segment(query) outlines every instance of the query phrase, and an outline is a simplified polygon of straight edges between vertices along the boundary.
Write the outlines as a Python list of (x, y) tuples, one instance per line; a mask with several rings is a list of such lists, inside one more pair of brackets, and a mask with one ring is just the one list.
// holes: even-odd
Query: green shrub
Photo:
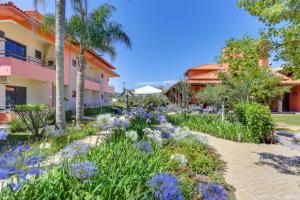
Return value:
[(26, 127), (26, 126), (23, 122), (19, 117), (14, 117), (9, 123), (9, 131), (12, 133), (23, 132), (27, 130)]
[(168, 120), (172, 123), (179, 125), (184, 126), (196, 131), (200, 131), (217, 137), (226, 139), (234, 141), (257, 143), (259, 142), (259, 138), (253, 136), (250, 130), (245, 126), (241, 124), (237, 124), (226, 121), (221, 121), (220, 116), (216, 115), (181, 115), (172, 115), (168, 116)]
[(168, 98), (164, 95), (160, 94), (158, 95), (153, 95), (147, 96), (142, 99), (142, 106), (145, 108), (149, 109), (153, 109), (157, 107), (163, 106), (168, 104)]
[(53, 108), (52, 110), (49, 106), (38, 104), (31, 105), (27, 104), (29, 105), (17, 105), (15, 111), (18, 115), (21, 120), (25, 125), (28, 130), (36, 137), (39, 138), (43, 137), (45, 132), (46, 132), (46, 126), (48, 126), (51, 122), (51, 115), (53, 115)]
[(103, 107), (91, 108), (86, 108), (84, 111), (84, 115), (87, 116), (92, 117), (96, 117), (101, 114), (110, 113), (112, 113), (112, 107), (110, 106), (101, 106)]
[(270, 141), (273, 132), (275, 127), (271, 114), (269, 107), (267, 106), (256, 103), (240, 103), (234, 106), (236, 107), (234, 108), (236, 117), (239, 122), (250, 129), (253, 136), (259, 138), (262, 142), (266, 142)]

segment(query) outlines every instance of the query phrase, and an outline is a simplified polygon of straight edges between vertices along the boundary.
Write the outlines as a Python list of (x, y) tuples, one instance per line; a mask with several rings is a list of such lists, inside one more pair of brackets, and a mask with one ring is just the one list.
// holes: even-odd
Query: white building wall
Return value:
[[(45, 82), (32, 80), (16, 77), (11, 77), (10, 79), (10, 83), (7, 85), (15, 86), (26, 87), (26, 100), (27, 104), (48, 104), (49, 102), (49, 98), (48, 100), (49, 95), (49, 91), (48, 82)], [(4, 89), (4, 97), (5, 95), (5, 87)]]

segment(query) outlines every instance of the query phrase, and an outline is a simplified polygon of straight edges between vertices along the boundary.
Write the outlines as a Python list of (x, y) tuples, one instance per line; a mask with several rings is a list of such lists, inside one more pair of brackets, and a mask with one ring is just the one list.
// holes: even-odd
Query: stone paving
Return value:
[[(208, 137), (208, 144), (215, 148), (221, 156), (221, 159), (227, 163), (227, 168), (225, 174), (225, 178), (227, 182), (236, 188), (236, 196), (237, 200), (300, 200), (300, 152), (280, 145), (254, 144), (247, 144), (239, 143), (217, 138), (206, 134), (202, 134)], [(203, 133), (195, 133), (199, 135)]]

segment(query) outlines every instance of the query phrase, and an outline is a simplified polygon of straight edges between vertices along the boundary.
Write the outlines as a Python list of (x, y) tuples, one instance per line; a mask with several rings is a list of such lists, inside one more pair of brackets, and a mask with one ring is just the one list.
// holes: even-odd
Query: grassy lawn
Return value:
[(275, 121), (275, 122), (279, 122), (288, 124), (292, 125), (296, 125), (300, 126), (300, 115), (292, 114), (273, 114), (272, 116)]

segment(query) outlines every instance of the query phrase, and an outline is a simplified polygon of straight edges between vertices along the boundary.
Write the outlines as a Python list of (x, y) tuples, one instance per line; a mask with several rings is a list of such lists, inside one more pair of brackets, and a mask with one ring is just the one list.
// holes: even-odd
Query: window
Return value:
[(72, 61), (72, 66), (75, 67), (77, 66), (77, 62), (74, 58)]
[(101, 99), (105, 98), (104, 97), (102, 93), (101, 95)]
[(7, 106), (12, 105), (26, 104), (26, 88), (24, 87), (6, 86), (6, 104)]
[(104, 74), (102, 72), (101, 77), (102, 78), (104, 78)]
[(48, 66), (54, 66), (54, 61), (52, 60), (48, 60), (48, 64), (47, 62)]
[(41, 60), (42, 55), (41, 51), (37, 50), (35, 50), (35, 58)]
[(6, 39), (5, 44), (5, 56), (8, 57), (12, 57), (23, 60), (26, 60), (26, 46), (21, 44), (8, 39)]

